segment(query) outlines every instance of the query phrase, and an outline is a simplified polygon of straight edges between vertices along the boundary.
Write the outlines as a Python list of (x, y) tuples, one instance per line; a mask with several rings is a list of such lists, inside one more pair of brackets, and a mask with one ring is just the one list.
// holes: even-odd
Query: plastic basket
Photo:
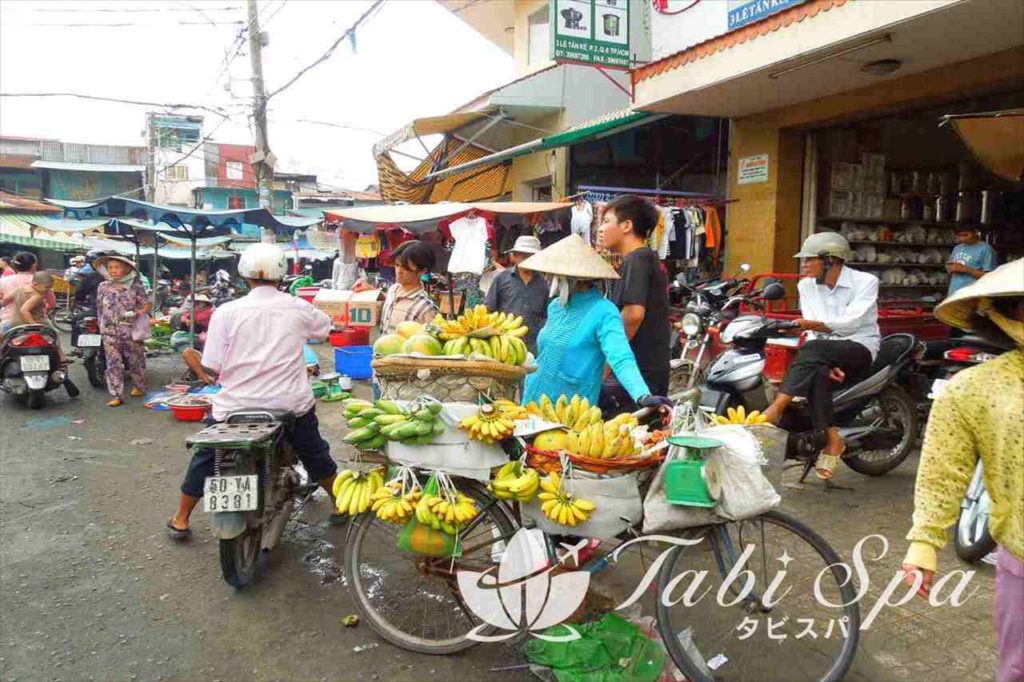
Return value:
[(204, 421), (210, 408), (209, 405), (187, 406), (171, 405), (171, 409), (174, 416), (178, 421), (193, 422)]
[(335, 347), (335, 368), (338, 373), (346, 375), (354, 379), (364, 380), (372, 378), (373, 372), (371, 367), (372, 355), (372, 346), (367, 345), (363, 346)]
[(344, 327), (342, 329), (332, 332), (329, 337), (331, 345), (335, 347), (364, 346), (369, 344), (370, 332), (370, 327)]

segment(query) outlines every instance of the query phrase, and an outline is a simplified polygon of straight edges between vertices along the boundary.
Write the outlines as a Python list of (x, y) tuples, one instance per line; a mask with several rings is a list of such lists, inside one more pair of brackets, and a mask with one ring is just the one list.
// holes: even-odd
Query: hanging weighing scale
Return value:
[(706, 459), (710, 453), (723, 445), (720, 441), (708, 438), (690, 435), (668, 437), (668, 443), (683, 450), (683, 457), (667, 462), (664, 482), (667, 501), (672, 504), (696, 507), (710, 508), (715, 506), (721, 494), (721, 484), (717, 468)]

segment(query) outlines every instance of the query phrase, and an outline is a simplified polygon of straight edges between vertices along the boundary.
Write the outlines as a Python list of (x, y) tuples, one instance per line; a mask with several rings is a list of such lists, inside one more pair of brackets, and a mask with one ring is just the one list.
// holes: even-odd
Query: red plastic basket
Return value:
[(210, 408), (210, 405), (188, 406), (171, 405), (171, 409), (175, 417), (179, 421), (193, 422), (204, 421)]
[(360, 346), (365, 346), (369, 345), (370, 327), (345, 327), (341, 329), (333, 332), (329, 335), (330, 344), (335, 347)]

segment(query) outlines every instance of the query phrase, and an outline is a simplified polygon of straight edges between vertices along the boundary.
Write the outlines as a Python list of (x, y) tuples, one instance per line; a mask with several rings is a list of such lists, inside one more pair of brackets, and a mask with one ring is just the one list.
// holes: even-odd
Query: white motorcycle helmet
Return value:
[(245, 279), (272, 281), (280, 281), (285, 277), (287, 270), (287, 261), (285, 253), (281, 248), (273, 244), (263, 243), (258, 243), (250, 246), (242, 253), (238, 265), (238, 274)]

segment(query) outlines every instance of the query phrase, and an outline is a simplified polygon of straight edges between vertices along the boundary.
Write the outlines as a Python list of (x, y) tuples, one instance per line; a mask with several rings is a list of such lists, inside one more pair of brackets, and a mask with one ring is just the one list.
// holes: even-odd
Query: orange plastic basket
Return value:
[[(566, 453), (569, 460), (575, 466), (586, 471), (603, 474), (610, 473), (622, 473), (650, 468), (659, 465), (667, 449), (661, 449), (646, 457), (611, 458), (613, 459), (595, 458), (574, 453)], [(527, 465), (543, 473), (549, 473), (553, 471), (561, 471), (561, 453), (557, 451), (544, 451), (536, 449), (531, 445), (526, 445)]]

